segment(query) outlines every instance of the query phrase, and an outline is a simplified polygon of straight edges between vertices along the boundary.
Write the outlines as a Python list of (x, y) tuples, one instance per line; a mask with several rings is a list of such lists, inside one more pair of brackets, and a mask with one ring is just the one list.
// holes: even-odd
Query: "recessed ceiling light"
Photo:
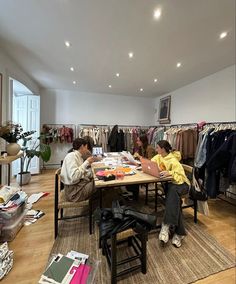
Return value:
[(72, 46), (70, 45), (72, 44), (68, 41), (65, 41), (65, 45), (68, 47)]
[(178, 68), (182, 66), (182, 64), (183, 63), (179, 62), (176, 64), (177, 68)]
[(140, 92), (143, 92), (143, 88), (140, 88)]
[(74, 71), (74, 67), (70, 67), (70, 70), (73, 71)]
[(222, 32), (220, 35), (220, 39), (222, 39), (226, 37), (228, 33), (226, 32)]
[(155, 19), (159, 19), (161, 16), (161, 9), (157, 9), (155, 10), (153, 15)]
[(121, 75), (118, 73), (116, 73), (116, 77), (119, 77)]
[(112, 85), (109, 85), (109, 88), (112, 88)]
[(74, 86), (76, 83), (76, 81), (73, 81)]
[(155, 84), (157, 81), (156, 77), (154, 80)]
[(133, 58), (133, 52), (129, 52), (129, 58)]

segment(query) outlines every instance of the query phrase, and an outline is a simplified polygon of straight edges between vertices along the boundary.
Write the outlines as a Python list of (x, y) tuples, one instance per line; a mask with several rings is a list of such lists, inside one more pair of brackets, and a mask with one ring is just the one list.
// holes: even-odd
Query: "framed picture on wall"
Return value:
[(161, 99), (160, 98), (159, 113), (159, 123), (170, 123), (170, 112), (171, 100), (171, 96), (166, 96), (168, 97), (165, 97)]

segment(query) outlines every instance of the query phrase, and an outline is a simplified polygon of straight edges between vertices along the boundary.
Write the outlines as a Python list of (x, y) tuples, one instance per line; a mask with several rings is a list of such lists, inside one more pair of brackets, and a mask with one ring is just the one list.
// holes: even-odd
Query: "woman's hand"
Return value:
[(160, 177), (167, 177), (172, 175), (168, 172), (170, 171), (161, 171), (160, 173)]
[(87, 162), (88, 161), (90, 165), (94, 162), (95, 162), (95, 160), (93, 156), (91, 156), (87, 158)]
[(142, 158), (141, 157), (138, 152), (135, 152), (133, 156), (134, 158), (138, 159)]

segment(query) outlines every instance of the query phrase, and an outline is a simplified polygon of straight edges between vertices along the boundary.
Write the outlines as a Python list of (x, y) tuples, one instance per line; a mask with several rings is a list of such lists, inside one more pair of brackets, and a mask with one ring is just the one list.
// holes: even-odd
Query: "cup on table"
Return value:
[(117, 169), (116, 172), (116, 179), (120, 180), (124, 179), (125, 173), (121, 170)]

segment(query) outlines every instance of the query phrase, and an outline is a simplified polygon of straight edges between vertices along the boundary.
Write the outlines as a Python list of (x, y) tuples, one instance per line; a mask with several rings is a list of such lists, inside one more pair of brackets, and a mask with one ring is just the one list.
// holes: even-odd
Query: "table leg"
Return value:
[(155, 212), (157, 212), (157, 183), (155, 183)]
[(10, 182), (11, 172), (11, 166), (12, 165), (8, 164), (8, 186), (10, 186)]
[(102, 207), (102, 188), (99, 188), (99, 205), (101, 209)]
[(21, 172), (20, 177), (20, 186), (22, 186), (22, 181), (23, 173), (22, 175), (23, 171), (23, 157), (21, 157), (20, 160), (20, 174)]

